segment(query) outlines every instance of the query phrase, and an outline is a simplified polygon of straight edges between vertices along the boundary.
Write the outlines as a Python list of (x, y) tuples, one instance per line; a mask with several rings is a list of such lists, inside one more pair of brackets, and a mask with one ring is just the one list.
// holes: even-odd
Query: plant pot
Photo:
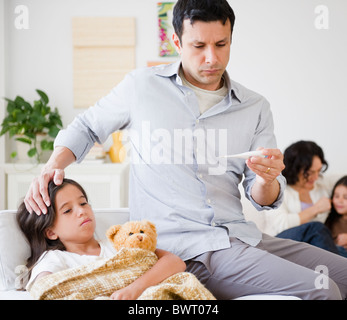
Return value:
[[(23, 142), (15, 140), (15, 144), (17, 153), (15, 160), (16, 163), (31, 163), (35, 164), (38, 163), (37, 159), (37, 155), (30, 157), (28, 156), (28, 152), (33, 146)], [(47, 134), (39, 134), (41, 135), (37, 135), (37, 148), (39, 155), (40, 163), (44, 163), (47, 162), (52, 152), (52, 151), (48, 150), (44, 150), (43, 152), (40, 145), (42, 140), (47, 139)], [(18, 134), (15, 138), (19, 138)]]
[(30, 145), (19, 141), (15, 140), (15, 144), (17, 155), (15, 159), (15, 162), (20, 163), (24, 163), (33, 162), (31, 161), (36, 159), (34, 159), (29, 157), (28, 154), (27, 154), (30, 149)]

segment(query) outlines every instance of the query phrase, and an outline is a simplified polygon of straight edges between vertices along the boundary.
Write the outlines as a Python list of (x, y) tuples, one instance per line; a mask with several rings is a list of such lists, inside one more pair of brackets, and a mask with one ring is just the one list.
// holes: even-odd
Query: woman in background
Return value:
[(284, 199), (280, 209), (267, 213), (267, 230), (264, 231), (271, 235), (279, 237), (308, 243), (335, 253), (339, 253), (333, 239), (330, 231), (324, 224), (329, 212), (331, 208), (330, 192), (329, 187), (324, 181), (322, 174), (328, 169), (328, 164), (325, 158), (322, 148), (312, 141), (298, 141), (287, 148), (284, 153), (284, 160), (285, 168), (282, 173), (287, 180), (287, 186), (284, 195)]

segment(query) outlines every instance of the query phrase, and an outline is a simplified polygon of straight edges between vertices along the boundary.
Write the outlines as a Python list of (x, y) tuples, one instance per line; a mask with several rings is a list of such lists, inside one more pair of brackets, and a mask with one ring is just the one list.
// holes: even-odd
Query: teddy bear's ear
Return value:
[(107, 230), (106, 235), (108, 239), (112, 242), (114, 241), (114, 238), (118, 232), (121, 228), (121, 225), (115, 225), (113, 226), (112, 226)]
[(146, 224), (151, 228), (153, 232), (156, 232), (156, 229), (155, 224), (154, 224), (151, 222), (147, 220), (143, 220), (142, 222)]

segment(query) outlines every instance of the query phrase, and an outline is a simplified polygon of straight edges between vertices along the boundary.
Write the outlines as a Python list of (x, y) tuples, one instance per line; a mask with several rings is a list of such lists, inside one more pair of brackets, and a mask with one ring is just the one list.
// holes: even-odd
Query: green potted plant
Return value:
[[(53, 140), (57, 135), (62, 126), (62, 120), (57, 108), (53, 110), (49, 105), (48, 107), (49, 100), (48, 96), (43, 91), (36, 89), (40, 99), (36, 100), (31, 104), (18, 95), (14, 100), (12, 100), (5, 98), (7, 102), (7, 113), (1, 125), (0, 136), (8, 132), (10, 137), (29, 146), (27, 154), (30, 158), (34, 157), (39, 164), (43, 151), (48, 150), (53, 150)], [(11, 157), (13, 158), (17, 156), (17, 152), (12, 152)]]

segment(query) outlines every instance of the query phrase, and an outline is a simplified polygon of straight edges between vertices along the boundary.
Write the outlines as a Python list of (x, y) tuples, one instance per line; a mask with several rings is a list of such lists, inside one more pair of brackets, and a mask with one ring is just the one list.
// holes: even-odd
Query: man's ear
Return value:
[(180, 41), (180, 40), (177, 34), (174, 32), (172, 35), (172, 40), (175, 46), (176, 50), (179, 53), (177, 54), (181, 54), (181, 46), (182, 48)]
[(51, 240), (56, 240), (58, 239), (58, 235), (55, 233), (54, 232), (52, 229), (48, 228), (47, 228), (45, 232), (47, 238)]

